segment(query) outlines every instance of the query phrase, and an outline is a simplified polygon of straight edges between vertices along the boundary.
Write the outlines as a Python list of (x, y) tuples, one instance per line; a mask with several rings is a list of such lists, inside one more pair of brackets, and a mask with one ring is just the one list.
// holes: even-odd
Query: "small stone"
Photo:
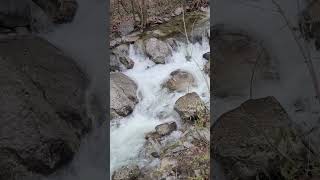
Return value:
[(174, 153), (180, 152), (186, 149), (182, 146), (179, 146), (170, 151), (173, 153)]
[(157, 29), (158, 30), (155, 30), (151, 33), (155, 36), (158, 37), (162, 37), (166, 35), (166, 34), (161, 31)]
[(168, 122), (170, 123), (166, 123), (158, 125), (155, 128), (157, 133), (162, 136), (165, 136), (170, 134), (177, 129), (177, 124), (174, 122)]
[(209, 61), (210, 61), (210, 52), (206, 52), (208, 53), (203, 54), (203, 58)]
[(166, 21), (166, 22), (170, 20), (170, 18), (166, 17), (165, 16), (164, 21)]
[(176, 50), (178, 45), (176, 40), (173, 38), (168, 38), (166, 41), (167, 44), (174, 50)]
[(117, 46), (112, 50), (113, 52), (114, 53), (120, 56), (125, 56), (129, 55), (129, 45), (125, 44), (121, 44)]
[(210, 74), (210, 62), (208, 61), (205, 65), (203, 70), (205, 70), (203, 71), (207, 74)]
[(154, 140), (157, 139), (161, 138), (161, 135), (156, 132), (150, 132), (145, 135), (145, 139), (149, 140), (150, 139)]
[(179, 92), (186, 91), (192, 87), (196, 85), (195, 80), (192, 74), (186, 71), (184, 71), (179, 69), (170, 73), (170, 78), (165, 82), (164, 87), (168, 88), (170, 92), (171, 91), (175, 91)]
[(119, 57), (120, 62), (124, 65), (126, 69), (132, 69), (134, 66), (134, 62), (131, 58), (127, 57)]
[(159, 158), (160, 157), (159, 153), (155, 152), (153, 152), (152, 151), (151, 156), (155, 158)]
[(123, 36), (128, 35), (130, 33), (134, 30), (134, 25), (135, 23), (133, 19), (129, 19), (125, 21), (123, 21), (121, 22), (118, 27), (118, 30), (122, 37)]
[(120, 65), (120, 63), (116, 55), (112, 54), (111, 53), (110, 58), (109, 65), (111, 73), (112, 72), (119, 71), (121, 70)]
[(139, 36), (124, 36), (122, 39), (123, 42), (126, 43), (132, 43), (138, 40), (139, 38)]
[(160, 163), (160, 168), (163, 169), (171, 168), (177, 165), (177, 161), (171, 158), (167, 157), (166, 157), (162, 159)]
[(194, 145), (188, 142), (184, 142), (183, 145), (184, 147), (189, 148), (193, 147)]
[(201, 175), (201, 170), (197, 169), (198, 170), (194, 170), (195, 176), (200, 177)]
[(128, 166), (123, 166), (114, 172), (112, 176), (112, 180), (134, 180), (138, 179), (138, 178), (141, 173), (139, 167), (136, 165), (126, 165)]
[(178, 16), (179, 15), (183, 13), (183, 8), (182, 7), (178, 7), (174, 12), (174, 15)]

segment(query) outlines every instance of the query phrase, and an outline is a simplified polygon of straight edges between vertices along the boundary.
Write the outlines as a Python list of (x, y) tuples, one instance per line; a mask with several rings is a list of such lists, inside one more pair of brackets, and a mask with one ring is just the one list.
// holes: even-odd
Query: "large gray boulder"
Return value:
[(81, 138), (91, 127), (91, 121), (87, 113), (85, 97), (88, 81), (86, 77), (79, 69), (74, 62), (61, 51), (54, 47), (44, 40), (37, 37), (16, 37), (13, 39), (0, 39), (0, 100), (2, 104), (0, 108), (0, 179), (12, 180), (29, 179), (36, 179), (41, 176), (50, 174), (71, 160), (76, 151), (78, 150)]
[(150, 38), (145, 41), (145, 47), (146, 53), (150, 58), (151, 60), (157, 64), (165, 64), (165, 60), (170, 54), (171, 56), (171, 51), (168, 45), (164, 42), (156, 38)]
[(211, 129), (211, 154), (223, 167), (228, 179), (232, 179), (236, 178), (243, 179), (254, 179), (258, 176), (261, 178), (268, 177), (272, 179), (300, 179), (304, 173), (304, 167), (309, 163), (317, 166), (310, 171), (312, 175), (314, 170), (318, 167), (313, 160), (314, 156), (304, 145), (298, 130), (289, 118), (288, 114), (274, 97), (268, 97), (259, 99), (249, 100), (245, 102), (238, 107), (220, 116)]
[(114, 73), (110, 73), (110, 109), (111, 119), (122, 117), (124, 117), (130, 114), (133, 110), (135, 106), (138, 102), (137, 93), (137, 86), (135, 82), (127, 76), (125, 74), (118, 72)]
[(194, 78), (192, 74), (186, 71), (178, 69), (170, 73), (170, 78), (164, 83), (164, 87), (165, 87), (170, 91), (175, 91), (179, 92), (186, 91), (196, 85), (195, 79)]
[(279, 76), (277, 70), (277, 61), (270, 56), (267, 51), (260, 43), (249, 36), (245, 32), (217, 25), (214, 30), (213, 40), (213, 48), (216, 52), (212, 54), (214, 60), (213, 64), (212, 74), (214, 94), (219, 97), (237, 96), (248, 97), (250, 88), (252, 84), (253, 91), (259, 86), (269, 82), (272, 83), (278, 80)]
[(186, 122), (193, 122), (193, 121), (198, 119), (206, 114), (206, 110), (204, 102), (201, 99), (197, 93), (193, 92), (192, 93), (188, 93), (185, 95), (181, 97), (175, 102), (174, 109), (180, 116), (181, 119)]

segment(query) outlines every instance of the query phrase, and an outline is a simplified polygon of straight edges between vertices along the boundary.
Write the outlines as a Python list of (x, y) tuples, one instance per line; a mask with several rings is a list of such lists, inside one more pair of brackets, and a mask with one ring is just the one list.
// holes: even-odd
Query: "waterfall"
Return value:
[[(138, 156), (145, 141), (144, 134), (154, 130), (156, 125), (170, 121), (176, 121), (179, 127), (179, 115), (174, 111), (173, 107), (177, 99), (189, 92), (196, 92), (208, 105), (210, 101), (209, 82), (209, 77), (202, 70), (207, 60), (203, 59), (202, 55), (210, 50), (208, 39), (203, 38), (202, 44), (197, 43), (188, 45), (180, 43), (176, 51), (173, 52), (172, 56), (168, 58), (166, 64), (162, 64), (156, 65), (146, 57), (140, 54), (137, 54), (135, 50), (131, 45), (129, 55), (134, 60), (135, 66), (131, 69), (123, 72), (136, 82), (138, 86), (139, 101), (132, 114), (127, 117), (120, 119), (116, 119), (112, 122), (110, 136), (110, 153), (111, 163), (110, 161), (111, 175), (117, 168), (131, 163), (135, 163), (143, 166), (145, 161)], [(175, 70), (180, 69), (191, 73), (195, 78), (197, 86), (195, 87), (190, 87), (187, 92), (169, 92), (160, 86), (169, 78), (171, 72), (176, 71)], [(190, 53), (192, 57), (190, 62), (186, 58), (186, 57)], [(162, 118), (158, 117), (161, 113)]]

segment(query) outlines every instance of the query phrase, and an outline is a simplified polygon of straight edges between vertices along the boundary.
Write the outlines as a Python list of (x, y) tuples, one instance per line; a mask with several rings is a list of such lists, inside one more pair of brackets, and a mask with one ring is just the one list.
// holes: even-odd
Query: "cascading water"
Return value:
[[(134, 49), (130, 47), (130, 56), (135, 62), (134, 68), (124, 72), (138, 84), (138, 90), (141, 95), (133, 113), (129, 116), (118, 121), (120, 125), (111, 124), (110, 164), (111, 174), (116, 168), (134, 161), (142, 164), (143, 160), (138, 158), (138, 154), (144, 143), (144, 134), (153, 130), (156, 125), (170, 120), (174, 120), (178, 121), (178, 115), (174, 112), (173, 107), (175, 101), (186, 93), (169, 93), (164, 89), (161, 88), (161, 83), (166, 80), (171, 72), (177, 69), (185, 70), (191, 73), (195, 78), (197, 83), (197, 87), (190, 87), (189, 92), (197, 92), (208, 105), (209, 101), (209, 79), (207, 75), (204, 75), (202, 70), (206, 61), (202, 57), (203, 54), (209, 51), (209, 45), (208, 40), (204, 39), (201, 44), (191, 44), (193, 45), (180, 44), (177, 49), (164, 65), (156, 65), (146, 57), (135, 53)], [(104, 40), (107, 30), (105, 26), (106, 18), (106, 0), (78, 0), (79, 8), (75, 17), (72, 23), (58, 26), (52, 32), (40, 34), (40, 35), (75, 59), (81, 68), (88, 74), (89, 78), (93, 81), (91, 85), (92, 91), (98, 91), (97, 93), (101, 95), (101, 101), (104, 101), (102, 94), (106, 94), (104, 86), (106, 83), (105, 69), (107, 61), (107, 45)], [(72, 163), (67, 167), (47, 178), (50, 180), (85, 180), (89, 179), (98, 180), (106, 179), (109, 163), (107, 160), (107, 141), (106, 137), (108, 131), (106, 126), (102, 126), (93, 130), (93, 132), (84, 139), (79, 151), (76, 155)], [(186, 60), (187, 51), (191, 53), (191, 61)], [(159, 118), (160, 113), (164, 118)]]
[[(210, 100), (209, 83), (209, 76), (203, 73), (203, 68), (207, 60), (203, 59), (202, 55), (210, 50), (208, 39), (203, 38), (201, 45), (199, 43), (187, 45), (180, 42), (177, 50), (173, 52), (172, 56), (168, 58), (166, 64), (156, 65), (145, 56), (136, 53), (136, 52), (131, 45), (129, 55), (135, 62), (134, 68), (123, 72), (136, 82), (138, 86), (139, 102), (136, 106), (132, 114), (127, 117), (120, 119), (116, 119), (111, 122), (110, 141), (111, 175), (117, 168), (131, 163), (135, 163), (140, 165), (144, 165), (144, 160), (139, 157), (138, 155), (142, 148), (145, 141), (144, 134), (154, 130), (156, 125), (169, 121), (175, 120), (179, 126), (179, 115), (174, 111), (173, 107), (177, 99), (189, 92), (196, 92), (204, 101), (208, 105)], [(179, 69), (190, 72), (195, 78), (197, 85), (196, 87), (190, 87), (187, 92), (176, 92), (172, 93), (169, 92), (161, 86), (169, 77), (171, 72), (175, 71), (175, 70)], [(187, 54), (192, 56), (191, 61), (186, 59)]]

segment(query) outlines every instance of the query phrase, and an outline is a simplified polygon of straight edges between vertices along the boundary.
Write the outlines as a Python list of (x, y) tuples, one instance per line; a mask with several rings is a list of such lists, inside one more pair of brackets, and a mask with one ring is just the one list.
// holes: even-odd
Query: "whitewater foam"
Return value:
[[(132, 163), (143, 165), (144, 161), (143, 159), (139, 159), (138, 155), (145, 141), (144, 134), (154, 130), (156, 125), (169, 121), (176, 120), (179, 126), (179, 117), (173, 108), (177, 99), (189, 92), (196, 92), (208, 106), (210, 101), (209, 86), (209, 76), (203, 73), (203, 68), (207, 60), (203, 59), (203, 54), (211, 50), (207, 39), (203, 39), (202, 44), (199, 43), (187, 45), (182, 43), (179, 43), (177, 50), (173, 52), (172, 56), (167, 59), (166, 64), (154, 64), (149, 58), (137, 53), (131, 45), (129, 55), (135, 62), (134, 68), (123, 72), (137, 83), (138, 87), (138, 94), (141, 94), (139, 102), (130, 116), (120, 119), (113, 120), (121, 123), (119, 125), (114, 125), (118, 123), (112, 123), (111, 128), (110, 140), (111, 174), (116, 169), (124, 165)], [(187, 71), (193, 75), (196, 81), (197, 85), (196, 87), (191, 87), (185, 92), (177, 92), (171, 93), (164, 89), (160, 86), (170, 77), (170, 73), (178, 69)], [(186, 58), (188, 51), (191, 56), (191, 60), (189, 62)]]

